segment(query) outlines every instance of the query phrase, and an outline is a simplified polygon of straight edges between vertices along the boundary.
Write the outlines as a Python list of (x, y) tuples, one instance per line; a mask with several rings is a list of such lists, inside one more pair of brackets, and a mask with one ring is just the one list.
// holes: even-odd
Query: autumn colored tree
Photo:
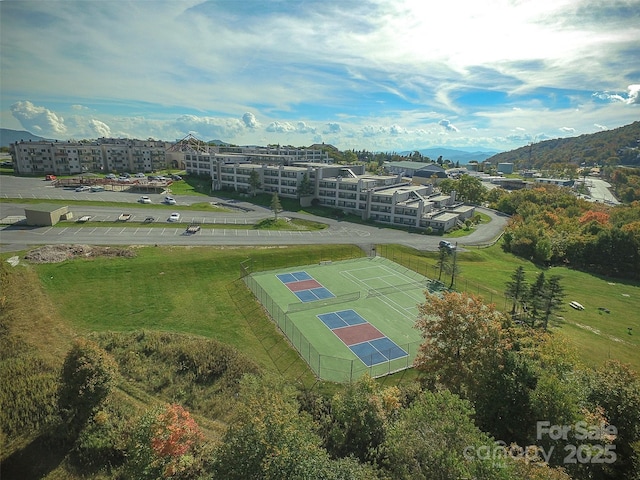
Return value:
[(423, 340), (414, 363), (416, 369), (426, 376), (426, 380), (439, 383), (454, 392), (464, 396), (478, 387), (479, 371), (496, 367), (506, 346), (502, 333), (503, 314), (497, 311), (494, 305), (485, 305), (479, 297), (467, 293), (445, 292), (442, 296), (428, 295), (425, 302), (418, 306), (419, 314), (415, 327), (420, 330)]
[(128, 448), (129, 456), (125, 471), (132, 478), (147, 479), (168, 478), (187, 479), (197, 477), (205, 468), (203, 464), (204, 460), (199, 450), (204, 437), (199, 427), (188, 411), (178, 404), (167, 404), (150, 409), (140, 420), (132, 433)]

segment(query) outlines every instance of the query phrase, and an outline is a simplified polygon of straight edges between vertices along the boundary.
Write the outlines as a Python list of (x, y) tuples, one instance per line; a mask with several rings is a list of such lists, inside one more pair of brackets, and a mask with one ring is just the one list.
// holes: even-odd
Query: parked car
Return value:
[(164, 202), (169, 205), (176, 205), (177, 202), (176, 201), (173, 197), (167, 196), (164, 198)]
[(86, 186), (79, 186), (74, 190), (77, 192), (83, 192), (90, 191), (91, 189), (91, 187), (84, 185)]
[(168, 219), (168, 222), (179, 222), (180, 220), (180, 214), (176, 212), (172, 213), (171, 213)]
[(45, 180), (50, 181), (56, 180), (57, 177), (56, 176), (52, 174), (49, 174), (45, 176)]
[(119, 221), (127, 221), (131, 219), (132, 215), (132, 214), (127, 213), (123, 213), (119, 215), (118, 220)]
[(108, 174), (104, 177), (106, 178), (104, 179), (113, 180), (117, 179), (117, 176), (114, 174)]
[(141, 203), (146, 204), (151, 204), (152, 202), (150, 198), (151, 197), (145, 196), (141, 196), (138, 201)]
[(94, 192), (101, 192), (105, 190), (104, 186), (99, 185), (95, 185), (91, 187), (91, 191)]
[(445, 248), (451, 250), (455, 249), (457, 247), (451, 243), (451, 242), (443, 240), (442, 239), (439, 243), (439, 248)]
[(171, 177), (172, 180), (178, 181), (182, 180), (182, 177), (181, 176), (176, 174), (172, 174)]
[(145, 174), (143, 173), (137, 173), (135, 176), (135, 178), (145, 178)]
[(150, 223), (154, 222), (155, 218), (150, 216), (144, 219), (144, 223)]

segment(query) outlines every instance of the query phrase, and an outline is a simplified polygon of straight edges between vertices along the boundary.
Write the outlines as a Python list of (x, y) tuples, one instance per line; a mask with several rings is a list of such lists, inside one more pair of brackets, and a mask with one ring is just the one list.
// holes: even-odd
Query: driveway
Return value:
[[(166, 222), (169, 212), (165, 209), (141, 208), (137, 201), (140, 193), (112, 192), (78, 193), (53, 187), (39, 179), (0, 176), (0, 191), (5, 198), (40, 198), (44, 200), (61, 199), (118, 201), (123, 203), (122, 208), (85, 205), (72, 207), (75, 218), (85, 215), (92, 215), (94, 221), (114, 221), (122, 211), (133, 214), (129, 223), (140, 222), (150, 215), (166, 226), (150, 228), (144, 224), (102, 227), (93, 222), (84, 226), (74, 224), (67, 227), (31, 227), (9, 226), (0, 228), (0, 251), (13, 251), (26, 249), (31, 245), (54, 244), (139, 245), (232, 245), (249, 246), (266, 245), (353, 244), (369, 247), (375, 244), (401, 244), (421, 250), (437, 251), (440, 237), (402, 231), (381, 226), (363, 225), (293, 212), (281, 212), (281, 216), (302, 218), (327, 224), (329, 228), (318, 231), (276, 231), (245, 229), (205, 228), (193, 235), (186, 235), (183, 227), (178, 227)], [(179, 196), (174, 210), (181, 213), (183, 222), (214, 223), (220, 225), (251, 224), (262, 219), (272, 217), (270, 209), (243, 202), (237, 202), (238, 209), (228, 212), (200, 212), (180, 210), (180, 205), (189, 205), (197, 202), (223, 200), (210, 197), (195, 197)], [(492, 218), (492, 222), (480, 226), (470, 235), (457, 239), (460, 247), (486, 244), (498, 237), (506, 223), (506, 217), (489, 210), (480, 209)], [(0, 203), (0, 218), (15, 215), (23, 215), (26, 204)], [(160, 203), (162, 195), (149, 195), (154, 203)]]

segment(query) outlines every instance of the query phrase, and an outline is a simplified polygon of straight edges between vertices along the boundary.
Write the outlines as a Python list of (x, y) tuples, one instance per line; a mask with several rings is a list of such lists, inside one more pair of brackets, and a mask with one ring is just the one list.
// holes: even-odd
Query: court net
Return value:
[(325, 299), (320, 299), (313, 301), (292, 303), (288, 305), (286, 313), (292, 313), (314, 309), (326, 306), (355, 301), (359, 299), (361, 295), (360, 291), (355, 291), (357, 292), (348, 293)]

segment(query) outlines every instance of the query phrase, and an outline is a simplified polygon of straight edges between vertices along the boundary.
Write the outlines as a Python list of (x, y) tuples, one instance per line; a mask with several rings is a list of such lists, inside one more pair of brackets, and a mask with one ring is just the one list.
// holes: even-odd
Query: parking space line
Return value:
[(58, 233), (58, 235), (62, 235), (67, 229), (68, 231), (68, 227), (67, 227), (63, 229)]

